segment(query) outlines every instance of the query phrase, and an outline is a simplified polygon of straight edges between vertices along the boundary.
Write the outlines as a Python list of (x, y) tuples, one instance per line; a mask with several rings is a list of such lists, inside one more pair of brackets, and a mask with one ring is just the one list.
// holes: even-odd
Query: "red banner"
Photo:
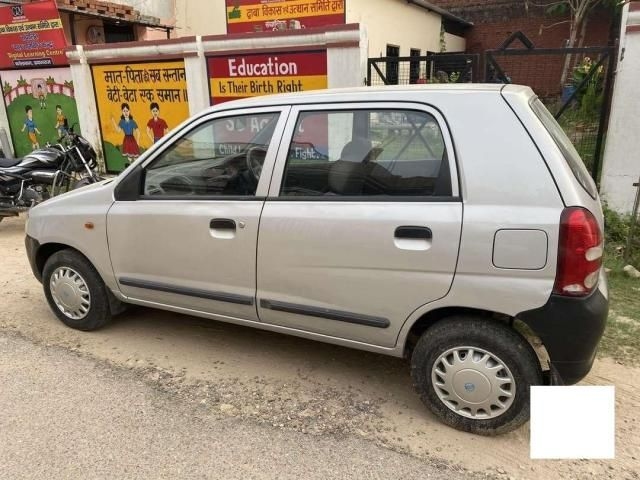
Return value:
[(69, 64), (65, 55), (66, 42), (62, 23), (54, 0), (12, 5), (0, 7), (0, 65), (1, 69), (40, 67)]
[(345, 0), (226, 0), (227, 33), (241, 33), (295, 30), (345, 23)]
[(210, 86), (211, 104), (216, 104), (235, 99), (271, 94), (305, 91), (327, 88), (327, 68), (326, 51), (311, 51), (307, 52), (213, 56), (208, 58), (208, 71)]

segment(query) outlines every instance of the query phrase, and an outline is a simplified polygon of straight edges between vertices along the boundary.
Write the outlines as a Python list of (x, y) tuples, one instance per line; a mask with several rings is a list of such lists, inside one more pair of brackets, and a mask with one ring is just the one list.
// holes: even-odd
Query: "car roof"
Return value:
[(380, 86), (368, 87), (334, 88), (302, 92), (268, 95), (248, 98), (226, 102), (210, 108), (206, 111), (218, 111), (233, 108), (262, 107), (280, 105), (291, 105), (322, 102), (341, 102), (353, 100), (364, 100), (379, 101), (383, 100), (396, 101), (404, 94), (414, 96), (421, 93), (453, 94), (482, 92), (499, 94), (504, 88), (519, 93), (534, 94), (528, 87), (516, 85), (494, 84), (465, 84), (431, 84)]

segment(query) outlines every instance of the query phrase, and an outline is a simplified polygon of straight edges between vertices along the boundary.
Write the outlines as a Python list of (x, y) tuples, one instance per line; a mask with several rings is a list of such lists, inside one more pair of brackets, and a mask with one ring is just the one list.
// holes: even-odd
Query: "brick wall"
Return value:
[[(530, 6), (527, 9), (527, 2), (520, 0), (431, 0), (436, 4), (475, 24), (467, 31), (467, 50), (472, 53), (480, 53), (485, 50), (499, 47), (508, 36), (517, 31), (522, 31), (530, 38), (536, 47), (558, 48), (563, 46), (569, 36), (569, 26), (567, 22), (552, 26), (569, 18), (546, 14), (544, 8)], [(610, 15), (603, 12), (591, 16), (588, 26), (584, 46), (599, 46), (607, 44), (611, 19)]]
[(462, 16), (466, 19), (475, 23), (487, 19), (497, 20), (516, 15), (521, 15), (527, 12), (527, 8), (525, 2), (521, 0), (430, 0), (435, 4), (450, 11), (451, 12)]
[[(564, 19), (557, 17), (523, 16), (521, 17), (483, 23), (474, 23), (467, 33), (467, 49), (475, 54), (488, 49), (498, 48), (508, 36), (517, 31), (522, 31), (533, 43), (537, 48), (559, 48), (564, 46), (569, 37), (569, 25), (566, 23), (554, 25)], [(604, 16), (595, 16), (589, 20), (583, 46), (598, 46), (607, 45), (611, 19)]]
[[(526, 2), (520, 0), (431, 0), (436, 4), (467, 20), (471, 21), (474, 25), (466, 31), (467, 53), (482, 53), (488, 50), (498, 48), (514, 32), (521, 31), (530, 39), (536, 48), (562, 48), (569, 37), (569, 23), (561, 23), (569, 17), (546, 14), (545, 8), (534, 7), (526, 8)], [(558, 95), (561, 89), (560, 81), (565, 55), (546, 55), (544, 56), (502, 57), (499, 61), (500, 65), (511, 78), (512, 82), (530, 85), (540, 96), (551, 96)], [(583, 46), (602, 46), (608, 44), (611, 16), (607, 13), (601, 12), (590, 17)], [(513, 48), (521, 46), (517, 42)], [(573, 59), (579, 61), (582, 57)]]

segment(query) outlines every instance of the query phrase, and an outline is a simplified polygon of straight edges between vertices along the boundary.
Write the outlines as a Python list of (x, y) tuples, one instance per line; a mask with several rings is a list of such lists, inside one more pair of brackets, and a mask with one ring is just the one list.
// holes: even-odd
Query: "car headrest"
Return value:
[(372, 144), (370, 140), (359, 137), (355, 137), (344, 146), (341, 155), (341, 160), (349, 162), (367, 163), (369, 160), (369, 156), (372, 150)]

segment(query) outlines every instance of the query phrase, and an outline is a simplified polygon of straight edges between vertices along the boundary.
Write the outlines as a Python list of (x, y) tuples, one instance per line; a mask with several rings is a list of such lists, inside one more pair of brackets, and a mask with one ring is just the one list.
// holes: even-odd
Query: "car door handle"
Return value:
[(413, 226), (401, 226), (396, 228), (394, 236), (399, 239), (426, 240), (432, 240), (432, 233), (431, 229), (427, 227)]
[(217, 218), (210, 221), (210, 229), (215, 230), (236, 230), (236, 223), (233, 219)]

